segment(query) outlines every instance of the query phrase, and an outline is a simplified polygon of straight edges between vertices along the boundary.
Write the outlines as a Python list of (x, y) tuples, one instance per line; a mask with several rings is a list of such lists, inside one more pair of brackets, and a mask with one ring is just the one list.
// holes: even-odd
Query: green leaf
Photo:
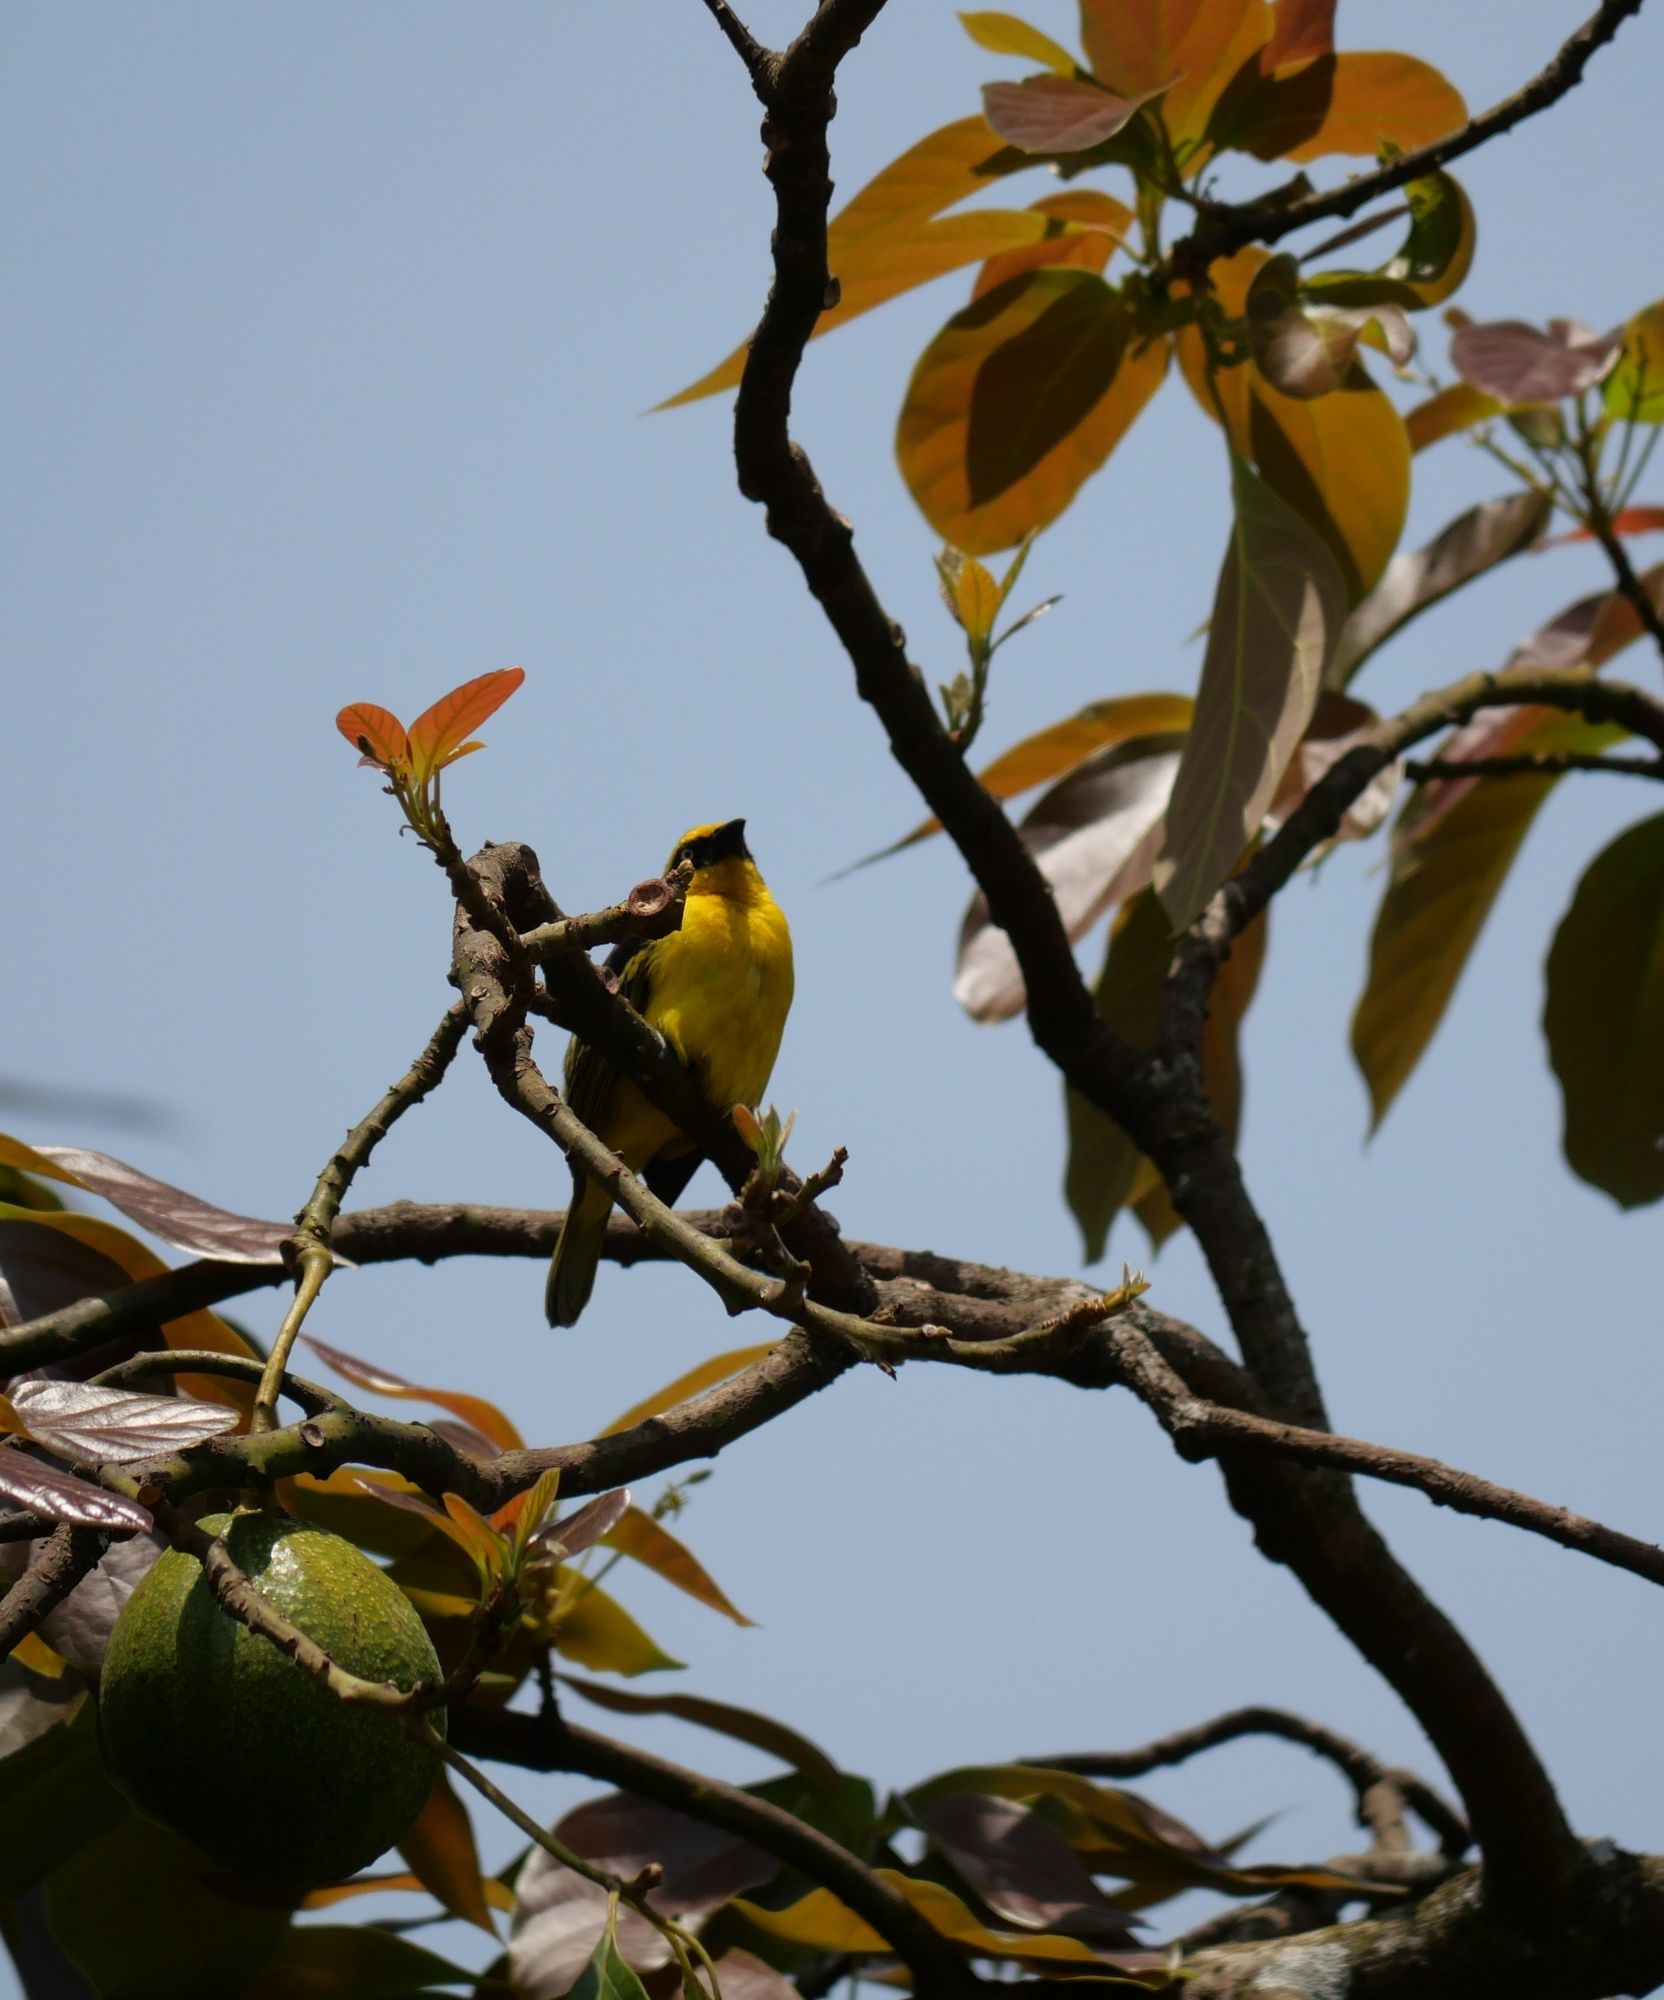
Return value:
[(1614, 420), (1657, 424), (1664, 423), (1664, 299), (1640, 311), (1625, 325), (1623, 352), (1603, 388), (1604, 405)]
[[(1068, 1085), (1064, 1085), (1068, 1148), (1064, 1188), (1067, 1203), (1081, 1231), (1085, 1262), (1094, 1263), (1104, 1255), (1111, 1223), (1130, 1197), (1140, 1158), (1136, 1145), (1120, 1126)], [(1108, 1024), (1127, 1039), (1146, 1047), (1153, 1041), (1163, 981), (1172, 956), (1173, 926), (1157, 895), (1147, 889), (1126, 906), (1112, 930), (1095, 993), (1099, 1011)]]
[(967, 554), (985, 554), (1012, 546), (1057, 518), (1134, 422), (1165, 374), (1168, 342), (1160, 338), (1137, 345), (1132, 316), (1121, 294), (1092, 272), (1049, 267), (1012, 278), (955, 314), (922, 354), (910, 381), (897, 430), (897, 459), (913, 498), (942, 539)]
[(1548, 953), (1544, 1027), (1553, 1066), (1564, 1094), (1564, 1154), (1575, 1173), (1628, 1209), (1664, 1198), (1664, 814), (1627, 829), (1597, 856), (1581, 879)]
[(232, 1898), (210, 1885), (211, 1863), (178, 1835), (130, 1811), (66, 1860), (45, 1879), (46, 1920), (64, 1952), (102, 2000), (211, 2000), (225, 1992), (226, 1967), (237, 1966), (249, 1977), (279, 1947), (292, 1919), (288, 1908)]
[(1466, 193), (1450, 175), (1437, 173), (1407, 183), (1403, 191), (1411, 211), (1411, 227), (1397, 255), (1374, 272), (1340, 271), (1314, 273), (1305, 278), (1304, 287), (1312, 300), (1347, 308), (1393, 303), (1414, 311), (1442, 302), (1460, 286), (1470, 269), (1476, 245), (1476, 221)]
[(128, 1813), (126, 1802), (104, 1775), (98, 1747), (94, 1703), (67, 1674), (54, 1682), (43, 1681), (13, 1658), (0, 1665), (0, 1730), (6, 1810), (0, 1817), (0, 1897), (19, 1897)]
[(1346, 586), (1325, 542), (1269, 484), (1233, 455), (1234, 526), (1216, 593), (1195, 713), (1167, 811), (1165, 847), (1156, 864), (1155, 886), (1176, 929), (1188, 925), (1234, 868), (1251, 840), (1312, 715), (1346, 611)]
[(1016, 16), (996, 11), (961, 12), (958, 17), (967, 32), (978, 45), (994, 53), (1019, 56), (1036, 62), (1062, 76), (1073, 77), (1077, 70), (1076, 62), (1066, 49), (1036, 28)]
[(569, 2000), (648, 2000), (647, 1992), (640, 1979), (619, 1953), (613, 1925), (610, 1921), (591, 1958), (577, 1982), (570, 1990)]
[[(664, 1653), (618, 1602), (597, 1585), (585, 1582), (578, 1587), (569, 1608), (559, 1613), (548, 1634), (559, 1654), (595, 1671), (608, 1671), (631, 1677), (647, 1672), (681, 1668), (685, 1664)], [(560, 1573), (563, 1580), (571, 1574), (564, 1570)]]
[[(1434, 1035), (1506, 875), (1539, 809), (1558, 779), (1547, 774), (1474, 781), (1426, 832), (1407, 842), (1403, 837), (1423, 808), (1419, 792), (1402, 817), (1393, 871), (1375, 922), (1367, 981), (1352, 1021), (1351, 1047), (1370, 1092), (1373, 1133)], [(1607, 725), (1593, 726), (1578, 716), (1529, 712), (1519, 739), (1500, 746), (1511, 752), (1599, 750), (1623, 734)]]
[(472, 1987), (474, 1975), (410, 1940), (371, 1926), (307, 1925), (292, 1929), (241, 2000), (401, 2000), (401, 1996), (450, 1992)]

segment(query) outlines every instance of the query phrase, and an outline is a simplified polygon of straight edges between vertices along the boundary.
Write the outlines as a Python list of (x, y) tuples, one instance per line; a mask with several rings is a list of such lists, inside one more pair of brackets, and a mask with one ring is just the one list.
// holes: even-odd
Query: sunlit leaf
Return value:
[(1626, 829), (1596, 857), (1582, 877), (1547, 955), (1544, 1027), (1552, 1063), (1563, 1093), (1565, 1156), (1580, 1178), (1608, 1194), (1625, 1210), (1664, 1197), (1664, 814)]
[[(977, 1955), (1038, 1966), (1059, 1965), (1093, 1970), (1100, 1976), (1094, 1983), (1157, 1987), (1171, 1984), (1164, 1957), (1157, 1954), (1113, 1954), (1095, 1950), (1082, 1940), (1056, 1933), (995, 1930), (978, 1922), (963, 1900), (942, 1884), (881, 1867), (874, 1872), (899, 1892), (936, 1930)], [(887, 1940), (827, 1890), (816, 1888), (783, 1909), (766, 1909), (745, 1898), (736, 1899), (734, 1907), (755, 1928), (784, 1941), (825, 1950), (861, 1954), (888, 1953)]]
[(1664, 423), (1664, 300), (1659, 300), (1631, 318), (1622, 330), (1623, 344), (1620, 359), (1606, 381), (1603, 393), (1606, 409), (1615, 420), (1657, 424)]
[(423, 1811), (398, 1842), (397, 1847), (422, 1885), (447, 1910), (493, 1935), (497, 1935), (468, 1810), (452, 1788), (445, 1770), (439, 1769)]
[(1264, 53), (1262, 67), (1268, 75), (1282, 68), (1293, 68), (1330, 54), (1333, 49), (1334, 16), (1336, 0), (1273, 0), (1272, 10), (1273, 22), (1271, 37)]
[(1262, 82), (1223, 142), (1267, 160), (1279, 157), (1301, 163), (1334, 154), (1374, 157), (1386, 146), (1411, 152), (1460, 127), (1468, 117), (1463, 97), (1437, 69), (1413, 56), (1391, 51), (1348, 51), (1322, 57), (1289, 75)]
[(1000, 82), (982, 86), (983, 110), (987, 124), (999, 136), (1025, 153), (1045, 155), (1074, 153), (1091, 149), (1121, 131), (1141, 107), (1160, 95), (1166, 84), (1123, 98), (1090, 81), (1048, 73), (1013, 82)]
[[(1167, 734), (1119, 742), (1094, 754), (1043, 795), (1019, 824), (1018, 832), (1046, 880), (1068, 937), (1078, 940), (1111, 905), (1137, 894), (1150, 880), (1160, 842), (1162, 821), (1180, 762), (1183, 737)], [(993, 921), (984, 895), (975, 892), (962, 920), (953, 995), (974, 1018), (988, 1023), (1013, 1017), (1025, 1003), (1022, 973), (1006, 934)]]
[(403, 724), (388, 709), (372, 703), (356, 703), (343, 708), (337, 715), (337, 728), (367, 761), (376, 764), (391, 775), (407, 774), (411, 767), (411, 746)]
[(14, 1383), (9, 1399), (31, 1437), (54, 1452), (74, 1460), (126, 1464), (181, 1451), (235, 1428), (238, 1418), (233, 1410), (183, 1397), (164, 1397), (70, 1381), (28, 1380)]
[(1284, 394), (1304, 400), (1330, 394), (1345, 384), (1365, 337), (1379, 338), (1397, 366), (1407, 362), (1414, 350), (1414, 336), (1400, 307), (1388, 304), (1343, 308), (1312, 303), (1303, 298), (1299, 268), (1292, 256), (1281, 255), (1262, 266), (1249, 290), (1246, 309), (1251, 350), (1262, 376)]
[(976, 275), (972, 296), (976, 299), (1029, 270), (1059, 265), (1102, 273), (1134, 222), (1132, 209), (1098, 189), (1081, 186), (1031, 203), (1029, 212), (1046, 218), (1046, 234), (1032, 243), (1003, 251), (989, 258)]
[[(1622, 508), (1611, 517), (1609, 524), (1612, 532), (1620, 536), (1632, 536), (1664, 530), (1664, 507), (1641, 505)], [(1545, 549), (1596, 539), (1589, 527), (1578, 527), (1546, 539), (1540, 546)]]
[(1176, 928), (1188, 924), (1234, 867), (1254, 833), (1314, 710), (1324, 673), (1346, 614), (1345, 586), (1324, 542), (1269, 485), (1233, 456), (1234, 525), (1216, 593), (1196, 709), (1166, 814), (1166, 843), (1156, 865), (1155, 886)]
[(700, 1697), (682, 1694), (647, 1696), (561, 1674), (560, 1681), (599, 1706), (616, 1713), (632, 1715), (665, 1714), (730, 1737), (760, 1749), (798, 1771), (814, 1785), (828, 1792), (837, 1790), (842, 1774), (820, 1748), (781, 1722), (747, 1709)]
[[(979, 782), (994, 798), (1009, 799), (1076, 768), (1095, 752), (1140, 737), (1179, 732), (1188, 727), (1193, 705), (1190, 697), (1166, 692), (1112, 698), (1090, 704), (1076, 714), (1019, 741), (979, 772)], [(894, 843), (852, 865), (852, 870), (888, 857), (942, 830), (939, 821), (931, 816)]]
[(991, 572), (974, 557), (965, 557), (952, 552), (955, 559), (952, 570), (952, 608), (957, 622), (972, 641), (986, 642), (1000, 606), (1000, 588)]
[(494, 1403), (469, 1393), (416, 1384), (376, 1364), (360, 1359), (306, 1334), (301, 1338), (332, 1369), (359, 1388), (396, 1399), (412, 1399), (438, 1404), (484, 1434), (501, 1450), (523, 1450), (523, 1439), (511, 1420)]
[(632, 1407), (599, 1432), (598, 1436), (610, 1436), (646, 1421), (765, 1358), (777, 1343), (762, 1343), (757, 1345), (724, 1352), (696, 1365), (655, 1393)]
[(413, 770), (418, 783), (425, 783), (438, 771), (479, 745), (466, 741), (524, 682), (524, 669), (517, 666), (485, 673), (452, 690), (427, 709), (410, 725), (409, 736)]
[(569, 1558), (603, 1539), (630, 1508), (630, 1488), (621, 1488), (597, 1496), (570, 1514), (546, 1525), (532, 1536), (532, 1545), (560, 1559)]
[[(819, 316), (814, 331), (817, 337), (885, 301), (956, 268), (1041, 239), (1047, 232), (1046, 219), (1027, 211), (984, 210), (944, 218), (941, 212), (1007, 174), (1035, 165), (1034, 160), (998, 138), (979, 114), (935, 130), (910, 148), (870, 181), (828, 225), (828, 266), (839, 285), (839, 301)], [(737, 385), (750, 346), (747, 340), (705, 376), (658, 407), (671, 408)]]
[(0, 1449), (0, 1496), (20, 1510), (63, 1523), (126, 1532), (149, 1530), (153, 1518), (143, 1506), (81, 1479), (56, 1464), (13, 1449)]
[[(1334, 393), (1307, 402), (1282, 394), (1251, 361), (1219, 372), (1210, 391), (1203, 343), (1194, 328), (1185, 328), (1176, 343), (1186, 379), (1204, 410), (1217, 419), (1222, 411), (1235, 449), (1254, 464), (1262, 478), (1328, 541), (1345, 578), (1350, 600), (1356, 602), (1378, 581), (1402, 534), (1409, 498), (1410, 449), (1402, 418), (1360, 365), (1355, 365)], [(1213, 280), (1220, 305), (1228, 314), (1241, 315), (1250, 283), (1267, 258), (1263, 250), (1251, 248), (1214, 267)]]
[(1354, 609), (1342, 629), (1327, 677), (1332, 686), (1345, 686), (1374, 651), (1425, 610), (1470, 581), (1537, 543), (1552, 511), (1549, 501), (1534, 491), (1522, 491), (1487, 501), (1461, 514), (1424, 548), (1394, 556), (1374, 590)]
[(688, 1548), (675, 1536), (639, 1507), (629, 1506), (600, 1538), (606, 1546), (636, 1561), (687, 1594), (741, 1626), (749, 1626), (755, 1622), (740, 1613)]
[(993, 11), (960, 12), (959, 18), (966, 31), (978, 45), (995, 53), (1017, 56), (1034, 61), (1062, 76), (1073, 76), (1078, 65), (1067, 50), (1027, 22), (1009, 14)]
[[(146, 1245), (104, 1219), (67, 1211), (39, 1212), (0, 1202), (0, 1320), (7, 1317), (14, 1306), (19, 1318), (30, 1318), (82, 1297), (93, 1296), (162, 1274), (168, 1268)], [(166, 1346), (252, 1358), (253, 1350), (232, 1327), (209, 1311), (199, 1309), (166, 1322), (161, 1331)], [(254, 1383), (245, 1380), (192, 1373), (175, 1378), (183, 1393), (197, 1400), (224, 1404), (244, 1416), (253, 1403)]]
[[(1402, 842), (1374, 926), (1367, 983), (1352, 1020), (1351, 1048), (1371, 1094), (1372, 1130), (1378, 1126), (1434, 1034), (1519, 847), (1556, 778), (1547, 774), (1511, 777), (1501, 782), (1478, 782), (1444, 813), (1433, 830), (1409, 843)], [(1516, 747), (1519, 751), (1599, 750), (1621, 733), (1556, 711), (1542, 717)]]
[(1407, 412), (1404, 421), (1412, 452), (1418, 453), (1442, 439), (1502, 414), (1503, 405), (1463, 381), (1442, 389)]
[(1025, 274), (975, 300), (952, 318), (925, 350), (914, 370), (897, 429), (897, 456), (913, 498), (946, 543), (980, 555), (1010, 546), (1059, 516), (1086, 478), (1101, 465), (1159, 385), (1168, 363), (1165, 339), (1139, 345), (1128, 310), (1117, 291), (1089, 272), (1047, 268)]
[[(1408, 182), (1401, 193), (1411, 212), (1411, 226), (1397, 254), (1374, 272), (1331, 270), (1307, 275), (1304, 283), (1313, 300), (1341, 307), (1360, 307), (1396, 304), (1413, 311), (1442, 302), (1460, 286), (1471, 267), (1477, 240), (1477, 224), (1470, 201), (1459, 183), (1445, 173), (1436, 173)], [(1403, 357), (1393, 352), (1394, 362), (1403, 366)]]
[(541, 1628), (562, 1656), (594, 1671), (613, 1672), (629, 1678), (643, 1673), (683, 1668), (684, 1663), (666, 1654), (619, 1604), (599, 1586), (581, 1580), (569, 1606)]
[(1090, 69), (1108, 88), (1130, 96), (1169, 85), (1163, 108), (1163, 121), (1174, 139), (1181, 142), (1200, 134), (1225, 84), (1269, 37), (1272, 18), (1263, 0), (1081, 0), (1082, 40)]
[(280, 1264), (282, 1244), (295, 1233), (293, 1222), (270, 1222), (233, 1214), (102, 1153), (56, 1145), (31, 1147), (6, 1135), (0, 1135), (0, 1164), (48, 1175), (103, 1197), (148, 1231), (177, 1247), (223, 1262)]
[(548, 1467), (491, 1515), (491, 1525), (498, 1533), (513, 1530), (516, 1549), (523, 1549), (529, 1538), (542, 1527), (558, 1498), (560, 1482), (559, 1467)]
[[(428, 1887), (413, 1871), (404, 1870), (381, 1874), (365, 1874), (306, 1893), (297, 1906), (303, 1910), (323, 1909), (366, 1895), (393, 1893), (432, 1894)], [(511, 1912), (515, 1906), (514, 1891), (496, 1878), (483, 1878), (481, 1886), (488, 1910)]]

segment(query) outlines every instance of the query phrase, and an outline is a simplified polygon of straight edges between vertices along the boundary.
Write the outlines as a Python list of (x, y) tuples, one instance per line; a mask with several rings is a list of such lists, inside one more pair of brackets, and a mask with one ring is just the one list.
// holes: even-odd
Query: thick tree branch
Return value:
[[(1110, 1035), (1085, 987), (1050, 896), (1009, 820), (964, 765), (854, 551), (852, 528), (828, 506), (804, 451), (789, 436), (791, 390), (805, 345), (830, 292), (825, 236), (831, 187), (826, 135), (833, 108), (830, 90), (800, 98), (766, 93), (767, 172), (777, 198), (773, 286), (741, 380), (735, 412), (735, 452), (741, 492), (765, 506), (768, 531), (788, 548), (851, 659), (859, 692), (882, 720), (892, 750), (971, 867), (1024, 972), (1031, 1032), (1073, 1086), (1120, 1123), (1160, 1171), (1204, 1253), (1248, 1365), (1286, 1420), (1317, 1430), (1327, 1422), (1306, 1338), (1266, 1230), (1201, 1090), (1199, 1064), (1156, 1062)], [(1464, 1639), (1396, 1563), (1341, 1479), (1245, 1459), (1239, 1452), (1225, 1461), (1228, 1490), (1268, 1556), (1291, 1566), (1318, 1603), (1400, 1693), (1429, 1733), (1456, 1780), (1485, 1851), (1492, 1893), (1541, 1921), (1576, 1880), (1582, 1857), (1547, 1778), (1517, 1721)]]
[(9, 1656), (13, 1648), (57, 1606), (95, 1566), (106, 1549), (107, 1538), (100, 1530), (65, 1525), (55, 1527), (45, 1545), (0, 1598), (0, 1661)]
[(1173, 245), (1167, 260), (1169, 268), (1186, 278), (1201, 274), (1211, 262), (1229, 256), (1252, 241), (1269, 245), (1315, 222), (1352, 215), (1369, 203), (1447, 165), (1554, 104), (1577, 84), (1593, 55), (1612, 38), (1625, 20), (1638, 14), (1643, 0), (1606, 0), (1563, 45), (1547, 65), (1516, 92), (1455, 131), (1328, 192), (1315, 194), (1271, 212), (1248, 204), (1211, 218), (1203, 227)]

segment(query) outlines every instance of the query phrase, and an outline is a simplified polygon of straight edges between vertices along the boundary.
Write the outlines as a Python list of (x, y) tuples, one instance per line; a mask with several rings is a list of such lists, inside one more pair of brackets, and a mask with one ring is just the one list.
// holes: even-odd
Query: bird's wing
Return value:
[[(605, 1138), (605, 1117), (618, 1077), (617, 1066), (610, 1057), (573, 1036), (567, 1050), (564, 1073), (566, 1097), (571, 1109), (589, 1128)], [(649, 1006), (653, 980), (653, 940), (638, 938), (625, 940), (616, 945), (606, 961), (606, 970), (617, 978), (619, 990), (638, 1012), (645, 1015)]]

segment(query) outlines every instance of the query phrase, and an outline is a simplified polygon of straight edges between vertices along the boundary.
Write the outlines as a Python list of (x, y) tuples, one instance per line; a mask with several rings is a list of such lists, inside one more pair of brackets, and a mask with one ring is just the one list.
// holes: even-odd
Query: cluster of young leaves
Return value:
[(456, 688), (429, 707), (406, 729), (396, 716), (378, 704), (363, 702), (348, 705), (337, 715), (337, 728), (360, 753), (361, 764), (381, 770), (389, 781), (386, 790), (397, 800), (410, 828), (431, 845), (444, 833), (441, 793), (442, 771), (485, 745), (471, 736), (524, 682), (524, 669), (513, 667), (485, 673)]

